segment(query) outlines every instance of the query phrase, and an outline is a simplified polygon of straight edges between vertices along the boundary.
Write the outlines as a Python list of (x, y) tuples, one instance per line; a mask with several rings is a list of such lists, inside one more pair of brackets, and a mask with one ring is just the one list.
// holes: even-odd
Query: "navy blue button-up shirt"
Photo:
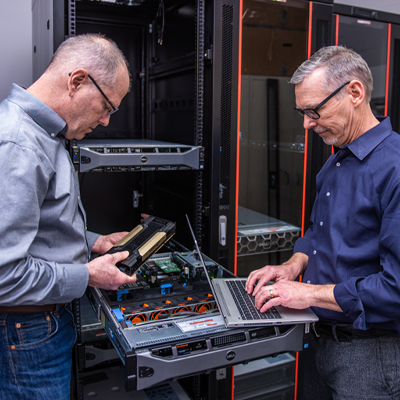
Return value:
[(0, 166), (1, 170), (0, 203), (0, 305), (6, 306), (30, 304), (44, 304), (65, 303), (83, 295), (88, 283), (89, 273), (85, 263), (88, 262), (91, 248), (98, 236), (86, 231), (85, 214), (79, 198), (78, 180), (69, 156), (64, 146), (65, 139), (62, 135), (66, 129), (66, 123), (61, 117), (34, 96), (19, 86), (13, 85), (9, 95), (0, 105)]
[(333, 295), (344, 313), (313, 307), (320, 319), (332, 322), (349, 323), (359, 329), (367, 329), (371, 326), (400, 332), (400, 139), (400, 135), (393, 132), (389, 118), (385, 118), (376, 126), (329, 158), (317, 176), (317, 194), (311, 217), (311, 224), (304, 237), (296, 242), (294, 251), (308, 254), (309, 260), (303, 281), (313, 284), (336, 284)]

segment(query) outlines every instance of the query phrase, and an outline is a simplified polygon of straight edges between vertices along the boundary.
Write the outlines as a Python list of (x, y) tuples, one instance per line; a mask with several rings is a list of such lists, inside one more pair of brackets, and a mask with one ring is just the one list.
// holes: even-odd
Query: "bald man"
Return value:
[(115, 290), (122, 284), (135, 282), (135, 278), (122, 273), (115, 264), (128, 256), (127, 252), (101, 256), (90, 261), (91, 253), (103, 254), (127, 233), (123, 232), (102, 236), (87, 231), (85, 213), (80, 200), (78, 180), (65, 145), (65, 139), (82, 139), (98, 125), (106, 126), (130, 88), (129, 64), (115, 43), (102, 35), (87, 34), (69, 38), (59, 46), (44, 74), (27, 89), (13, 84), (9, 96), (0, 105), (0, 164), (3, 178), (0, 187), (0, 233), (0, 329), (2, 339), (0, 343), (0, 398), (70, 399), (71, 350), (76, 339), (76, 333), (69, 302), (82, 296), (88, 286)]

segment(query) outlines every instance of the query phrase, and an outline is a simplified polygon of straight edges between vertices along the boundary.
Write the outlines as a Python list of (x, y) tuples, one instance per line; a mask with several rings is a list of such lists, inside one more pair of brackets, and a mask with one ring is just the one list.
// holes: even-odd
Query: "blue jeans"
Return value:
[(317, 339), (313, 334), (308, 349), (299, 353), (298, 400), (400, 400), (400, 335), (389, 335), (375, 338), (359, 339), (354, 339), (342, 342), (338, 342), (333, 339), (321, 337)]
[(70, 388), (72, 349), (76, 339), (76, 331), (72, 313), (68, 305), (57, 311), (31, 314), (0, 314), (0, 399), (5, 400), (28, 399), (32, 400), (63, 399), (70, 400)]

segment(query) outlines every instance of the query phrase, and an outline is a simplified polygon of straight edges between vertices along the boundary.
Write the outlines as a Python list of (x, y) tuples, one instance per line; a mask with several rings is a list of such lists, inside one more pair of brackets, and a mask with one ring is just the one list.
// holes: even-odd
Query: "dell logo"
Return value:
[(231, 361), (235, 359), (236, 355), (237, 354), (233, 351), (229, 351), (226, 355), (226, 359), (229, 361)]
[(148, 160), (147, 156), (142, 156), (140, 159), (142, 163), (146, 163)]

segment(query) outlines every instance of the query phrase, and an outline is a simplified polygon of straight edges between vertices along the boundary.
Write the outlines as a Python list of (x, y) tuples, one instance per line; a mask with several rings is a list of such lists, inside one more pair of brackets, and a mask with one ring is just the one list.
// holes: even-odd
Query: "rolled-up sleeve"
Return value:
[(101, 235), (87, 230), (86, 235), (88, 246), (88, 248), (91, 250), (93, 248), (94, 244)]
[(300, 252), (309, 255), (310, 241), (311, 236), (312, 238), (313, 227), (312, 223), (309, 228), (307, 230), (304, 236), (296, 240), (294, 248), (294, 253)]

